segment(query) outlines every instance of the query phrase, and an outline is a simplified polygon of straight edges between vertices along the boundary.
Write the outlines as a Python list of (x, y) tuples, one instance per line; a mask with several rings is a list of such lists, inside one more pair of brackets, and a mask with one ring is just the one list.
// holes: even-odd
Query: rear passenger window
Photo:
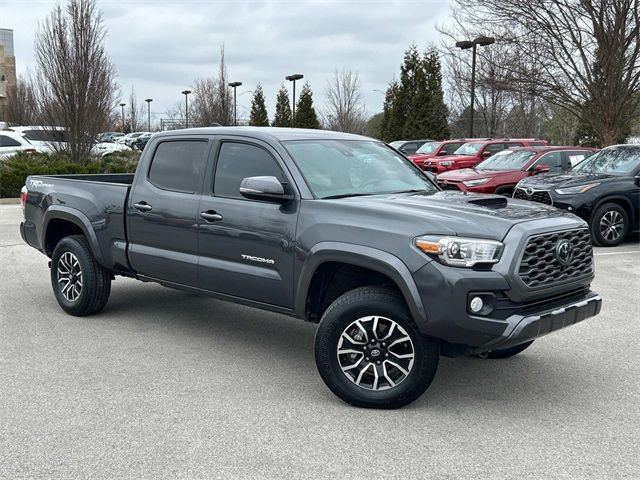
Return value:
[(160, 188), (173, 191), (188, 193), (193, 193), (197, 190), (208, 145), (208, 141), (169, 141), (160, 143), (154, 154), (148, 176), (150, 182)]
[(12, 138), (8, 136), (2, 135), (0, 135), (0, 147), (14, 147), (22, 145), (19, 142)]
[(221, 147), (216, 166), (214, 185), (214, 195), (223, 197), (236, 198), (246, 200), (239, 192), (241, 182), (244, 178), (256, 176), (273, 176), (286, 183), (286, 178), (273, 156), (263, 148), (249, 144), (230, 142), (224, 142)]
[(449, 144), (445, 144), (442, 148), (442, 152), (444, 152), (444, 154), (450, 155), (454, 153), (463, 143), (451, 143)]
[(497, 143), (493, 144), (488, 144), (485, 150), (485, 151), (489, 152), (492, 154), (496, 153), (505, 149), (505, 145), (501, 143)]

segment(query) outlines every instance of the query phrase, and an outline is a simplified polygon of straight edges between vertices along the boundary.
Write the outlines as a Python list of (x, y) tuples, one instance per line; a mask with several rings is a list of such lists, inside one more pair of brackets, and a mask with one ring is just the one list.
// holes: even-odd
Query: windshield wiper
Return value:
[(320, 198), (323, 199), (337, 199), (349, 197), (368, 196), (377, 194), (375, 193), (355, 193), (351, 192), (353, 193), (348, 193), (333, 195), (322, 197)]
[(393, 194), (412, 193), (417, 193), (430, 192), (430, 190), (424, 189), (410, 189), (406, 190), (394, 192), (393, 193)]

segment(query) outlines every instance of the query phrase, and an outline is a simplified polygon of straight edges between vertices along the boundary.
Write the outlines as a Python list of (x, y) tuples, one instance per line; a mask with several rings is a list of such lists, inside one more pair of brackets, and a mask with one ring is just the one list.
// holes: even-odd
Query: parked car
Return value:
[[(11, 131), (14, 131), (22, 135), (35, 147), (38, 152), (49, 153), (62, 149), (67, 141), (65, 128), (56, 126), (19, 126), (15, 127), (11, 127)], [(130, 150), (128, 147), (107, 142), (99, 142), (97, 139), (92, 150), (92, 154), (104, 156), (121, 151)]]
[(97, 139), (99, 142), (114, 143), (116, 138), (121, 137), (125, 135), (123, 132), (105, 132), (98, 135)]
[(150, 132), (133, 132), (124, 136), (122, 140), (124, 144), (131, 148), (133, 147), (133, 143), (141, 136)]
[(589, 289), (594, 273), (587, 223), (566, 211), (504, 197), (442, 192), (405, 157), (378, 141), (355, 135), (319, 130), (217, 127), (156, 133), (140, 158), (135, 175), (31, 176), (27, 179), (21, 235), (26, 242), (48, 256), (53, 293), (61, 308), (74, 316), (98, 313), (108, 301), (113, 275), (121, 275), (215, 297), (319, 323), (315, 344), (316, 365), (327, 386), (343, 400), (359, 407), (396, 408), (412, 402), (428, 388), (436, 372), (439, 356), (480, 355), (503, 359), (524, 351), (536, 338), (598, 314), (602, 299)]
[(22, 135), (16, 132), (5, 130), (0, 130), (0, 159), (7, 158), (19, 152), (35, 152), (36, 150), (34, 146)]
[(402, 153), (406, 155), (413, 154), (423, 145), (428, 142), (434, 141), (430, 139), (422, 139), (420, 140), (402, 140), (391, 142), (389, 145)]
[(495, 193), (503, 195), (512, 196), (516, 185), (520, 180), (529, 176), (550, 172), (566, 171), (578, 162), (591, 155), (598, 150), (584, 147), (519, 147), (501, 151), (471, 168), (447, 171), (437, 176), (437, 180), (440, 187), (446, 190), (456, 190), (483, 193)]
[(433, 158), (423, 162), (423, 169), (438, 174), (438, 175), (446, 171), (472, 167), (496, 153), (509, 148), (524, 146), (544, 146), (548, 144), (545, 140), (527, 139), (489, 139), (480, 141), (475, 140), (465, 143), (456, 150), (453, 155)]
[(413, 154), (406, 155), (419, 167), (422, 168), (425, 161), (438, 156), (451, 155), (461, 146), (471, 140), (467, 139), (457, 139), (453, 140), (449, 140), (428, 142), (424, 144)]
[(131, 146), (135, 149), (142, 151), (152, 136), (153, 134), (149, 132), (145, 133), (144, 133), (136, 138), (133, 142)]
[(514, 193), (514, 198), (536, 201), (572, 212), (589, 223), (592, 241), (597, 245), (609, 247), (619, 245), (628, 234), (640, 230), (640, 145), (614, 145), (602, 150), (579, 163), (567, 172), (549, 174), (526, 178), (519, 182)]

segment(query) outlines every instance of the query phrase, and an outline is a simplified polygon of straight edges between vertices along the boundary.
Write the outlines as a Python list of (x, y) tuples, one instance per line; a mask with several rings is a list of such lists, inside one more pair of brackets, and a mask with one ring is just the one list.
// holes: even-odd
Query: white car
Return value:
[(26, 151), (35, 152), (36, 148), (22, 135), (16, 132), (5, 130), (0, 130), (0, 159), (7, 158), (21, 151)]
[(118, 143), (123, 143), (132, 148), (132, 144), (142, 135), (150, 132), (133, 132), (121, 137), (117, 138), (116, 141)]
[[(65, 131), (63, 127), (23, 126), (18, 127), (11, 127), (11, 130), (22, 135), (35, 147), (38, 152), (47, 153), (51, 153), (62, 148), (66, 140)], [(131, 150), (128, 146), (105, 142), (96, 142), (92, 150), (92, 154), (97, 155), (105, 156), (118, 151), (127, 151)]]

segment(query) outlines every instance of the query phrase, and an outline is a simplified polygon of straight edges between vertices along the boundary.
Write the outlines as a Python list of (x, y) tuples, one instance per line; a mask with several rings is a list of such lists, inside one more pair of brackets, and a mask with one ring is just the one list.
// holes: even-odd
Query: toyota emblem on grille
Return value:
[(562, 266), (566, 266), (570, 264), (574, 257), (574, 249), (572, 243), (568, 240), (562, 240), (557, 243), (556, 248), (556, 257)]
[(527, 187), (525, 191), (528, 196), (532, 196), (534, 192), (533, 188), (531, 187)]

